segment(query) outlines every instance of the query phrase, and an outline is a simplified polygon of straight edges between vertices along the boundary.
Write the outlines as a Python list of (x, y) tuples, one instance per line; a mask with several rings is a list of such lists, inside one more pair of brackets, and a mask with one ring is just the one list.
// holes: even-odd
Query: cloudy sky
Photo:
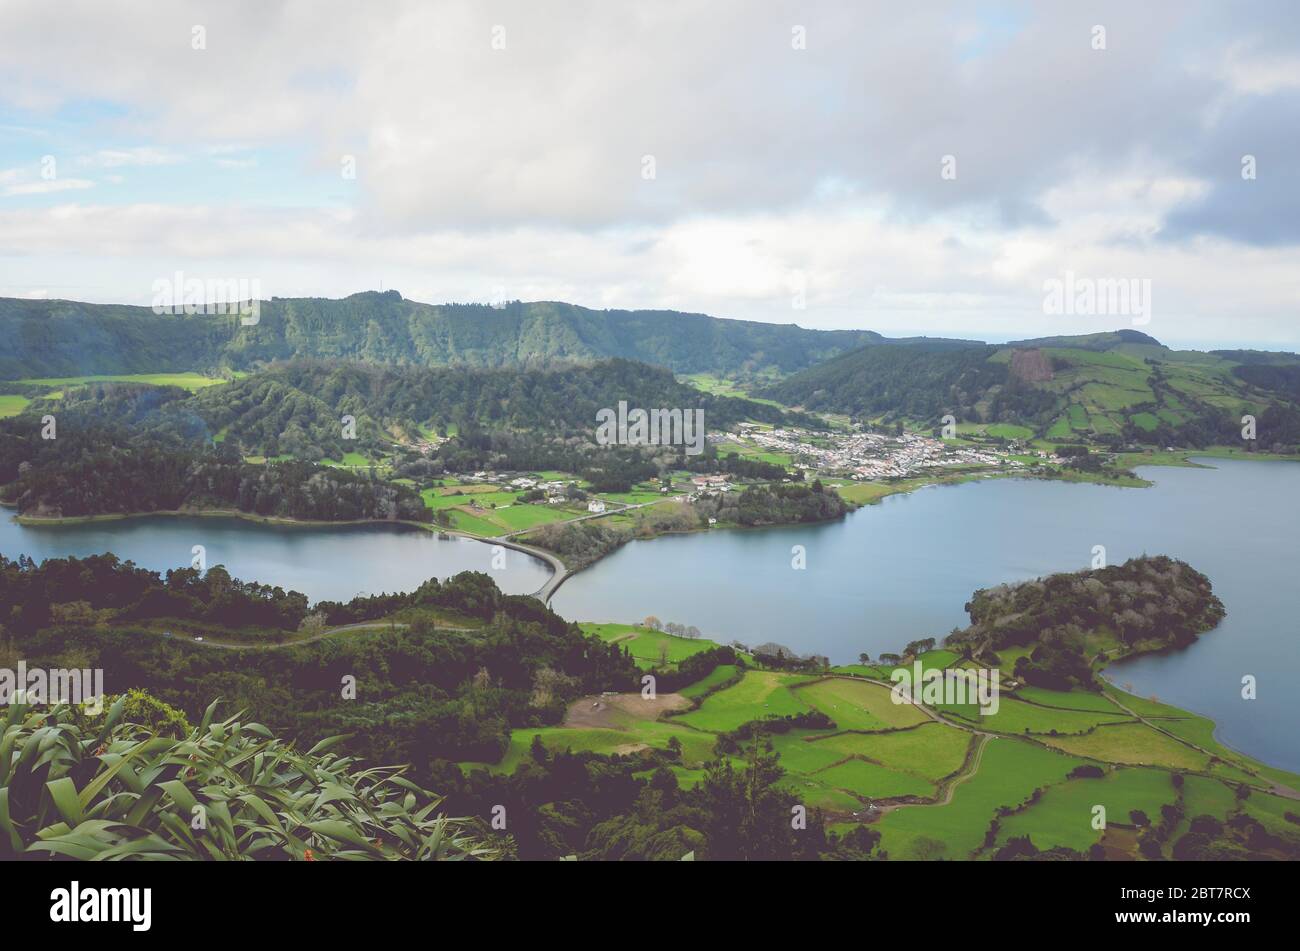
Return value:
[(1133, 280), (1150, 289), (1150, 320), (1137, 327), (1172, 344), (1300, 349), (1300, 10), (1295, 3), (1106, 3), (618, 2), (210, 2), (122, 3), (0, 0), (0, 295), (149, 304), (155, 280), (171, 276), (257, 279), (263, 296), (337, 296), (381, 286), (427, 302), (560, 299), (598, 308), (671, 308), (753, 320), (999, 339), (1136, 326), (1130, 315), (1045, 312), (1046, 281)]

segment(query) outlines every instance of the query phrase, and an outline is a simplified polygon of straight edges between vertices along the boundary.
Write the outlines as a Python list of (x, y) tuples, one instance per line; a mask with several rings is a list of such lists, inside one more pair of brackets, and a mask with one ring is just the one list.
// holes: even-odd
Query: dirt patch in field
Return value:
[(1011, 375), (1027, 382), (1046, 382), (1053, 379), (1053, 370), (1050, 358), (1042, 351), (1036, 348), (1013, 350), (1009, 369)]
[(1108, 826), (1101, 839), (1100, 843), (1105, 851), (1105, 860), (1112, 861), (1135, 860), (1137, 856), (1138, 833), (1136, 829), (1112, 826)]
[(691, 701), (677, 693), (660, 694), (653, 700), (644, 699), (640, 693), (625, 693), (608, 696), (587, 696), (573, 702), (566, 712), (563, 727), (582, 728), (622, 729), (623, 714), (637, 719), (653, 720), (670, 711), (688, 708)]

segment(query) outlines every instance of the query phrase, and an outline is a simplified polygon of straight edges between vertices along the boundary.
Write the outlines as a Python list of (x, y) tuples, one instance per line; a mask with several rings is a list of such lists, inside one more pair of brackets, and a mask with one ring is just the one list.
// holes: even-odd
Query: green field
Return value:
[(28, 398), (20, 395), (12, 394), (0, 394), (0, 418), (5, 418), (15, 416), (21, 413), (31, 402)]
[(427, 508), (436, 511), (447, 510), (453, 528), (485, 537), (494, 537), (509, 532), (527, 529), (552, 522), (567, 520), (587, 513), (585, 508), (580, 509), (573, 505), (554, 505), (517, 502), (520, 492), (501, 490), (497, 486), (482, 484), (470, 484), (423, 489), (420, 495)]
[(703, 696), (736, 676), (739, 672), (740, 668), (734, 665), (718, 665), (710, 674), (698, 681), (678, 691), (681, 695), (691, 699), (695, 699)]
[(750, 721), (767, 717), (800, 714), (810, 709), (791, 687), (811, 679), (803, 675), (750, 670), (740, 682), (707, 697), (699, 709), (682, 715), (676, 719), (693, 727), (712, 732), (721, 732), (733, 730)]
[(930, 719), (916, 706), (894, 703), (889, 688), (865, 682), (841, 678), (832, 678), (797, 688), (798, 699), (831, 717), (841, 730), (878, 730), (916, 725)]
[(895, 771), (865, 759), (851, 759), (816, 774), (816, 779), (820, 782), (837, 788), (851, 791), (867, 800), (906, 796), (928, 797), (935, 793), (934, 785), (913, 774)]
[(992, 732), (1022, 735), (1080, 734), (1090, 731), (1100, 724), (1120, 722), (1131, 718), (1121, 712), (1105, 713), (1090, 711), (1063, 710), (1036, 706), (1003, 694), (996, 713), (982, 715), (976, 706), (939, 705), (938, 709), (973, 726)]
[(17, 382), (42, 386), (65, 386), (96, 382), (131, 382), (165, 386), (178, 386), (193, 392), (206, 387), (226, 383), (225, 379), (209, 377), (195, 372), (172, 373), (115, 375), (99, 375), (72, 377), (25, 379)]
[(893, 858), (934, 858), (965, 859), (980, 847), (989, 824), (999, 806), (1015, 807), (1028, 798), (1035, 789), (1061, 781), (1079, 761), (1020, 740), (1001, 738), (990, 740), (984, 751), (980, 765), (974, 776), (957, 786), (949, 805), (904, 807), (886, 814), (875, 826), (882, 834), (881, 848)]
[(354, 451), (350, 451), (344, 454), (342, 460), (322, 459), (321, 464), (327, 466), (345, 468), (364, 468), (383, 464), (381, 462), (373, 461), (362, 454)]
[(713, 641), (680, 637), (641, 626), (624, 624), (583, 622), (579, 625), (585, 633), (594, 635), (607, 642), (616, 642), (626, 649), (642, 669), (675, 664), (689, 657), (717, 646)]
[[(488, 768), (507, 772), (523, 762), (536, 735), (547, 749), (647, 757), (647, 771), (675, 737), (683, 753), (666, 761), (684, 787), (701, 782), (704, 765), (717, 758), (717, 735), (756, 721), (820, 710), (834, 721), (834, 728), (771, 730), (766, 736), (785, 773), (778, 784), (807, 807), (822, 810), (829, 826), (842, 830), (862, 821), (882, 834), (879, 850), (893, 858), (987, 858), (1011, 839), (1026, 836), (1040, 850), (1062, 847), (1081, 852), (1100, 842), (1110, 856), (1137, 856), (1133, 810), (1158, 823), (1162, 807), (1180, 801), (1186, 813), (1174, 838), (1186, 831), (1190, 818), (1204, 813), (1223, 819), (1245, 811), (1269, 828), (1285, 831), (1297, 803), (1264, 792), (1270, 780), (1300, 788), (1300, 777), (1263, 766), (1224, 748), (1213, 739), (1213, 723), (1155, 700), (1128, 695), (1107, 684), (1103, 692), (1023, 687), (1002, 693), (998, 713), (982, 717), (975, 708), (935, 707), (946, 719), (937, 722), (918, 706), (893, 703), (887, 685), (848, 676), (849, 672), (887, 682), (890, 669), (850, 664), (836, 677), (721, 666), (677, 693), (699, 706), (652, 720), (614, 708), (597, 728), (553, 727), (514, 731), (506, 757)], [(676, 664), (714, 642), (674, 637), (639, 625), (583, 623), (585, 633), (625, 646), (641, 669)], [(949, 650), (935, 650), (921, 656), (925, 669), (971, 664)], [(1068, 776), (1084, 763), (1101, 767), (1102, 778)], [(1093, 828), (1094, 808), (1104, 806), (1109, 832)], [(1144, 724), (1117, 706), (1112, 697), (1160, 727)], [(1240, 801), (1234, 787), (1241, 782), (1254, 787), (1250, 797)], [(999, 822), (990, 848), (985, 838), (995, 817)], [(1014, 651), (1004, 651), (1003, 664), (1014, 664)], [(1216, 762), (1190, 744), (1214, 751)]]
[(1164, 766), (1173, 768), (1200, 771), (1207, 769), (1209, 761), (1207, 756), (1140, 723), (1131, 722), (1099, 727), (1086, 735), (1045, 738), (1044, 742), (1069, 753), (1107, 762), (1134, 765)]
[(1082, 852), (1101, 839), (1102, 831), (1094, 828), (1094, 812), (1098, 806), (1104, 807), (1106, 825), (1132, 825), (1130, 813), (1136, 809), (1153, 821), (1159, 822), (1161, 806), (1173, 803), (1178, 796), (1169, 772), (1151, 769), (1116, 769), (1099, 778), (1074, 779), (1048, 789), (1038, 801), (1023, 811), (1002, 819), (997, 843), (1003, 844), (1009, 837), (1027, 835), (1039, 850), (1062, 846)]
[(498, 525), (479, 517), (470, 515), (458, 510), (452, 510), (449, 514), (452, 528), (457, 530), (484, 537), (496, 537), (504, 530)]
[(1202, 815), (1210, 815), (1222, 821), (1236, 808), (1237, 798), (1233, 790), (1220, 781), (1198, 776), (1190, 775), (1185, 777), (1183, 789), (1183, 802), (1185, 818), (1190, 819)]
[(705, 373), (684, 376), (682, 381), (703, 392), (713, 395), (741, 398), (773, 406), (779, 407), (782, 405), (772, 400), (750, 396), (744, 387), (732, 380)]
[(932, 783), (957, 772), (963, 763), (972, 740), (971, 733), (927, 720), (914, 728), (874, 734), (842, 733), (824, 737), (807, 744), (824, 751), (833, 751), (836, 755), (868, 758), (892, 769), (914, 774)]
[(561, 521), (575, 517), (577, 513), (559, 506), (552, 506), (527, 503), (521, 504), (516, 503), (505, 507), (499, 507), (490, 514), (489, 519), (503, 524), (510, 531), (529, 528), (555, 521)]

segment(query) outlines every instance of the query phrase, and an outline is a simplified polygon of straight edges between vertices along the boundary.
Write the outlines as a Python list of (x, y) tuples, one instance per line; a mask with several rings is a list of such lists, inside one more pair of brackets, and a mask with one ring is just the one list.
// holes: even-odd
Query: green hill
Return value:
[(1249, 351), (1175, 351), (1143, 333), (1125, 330), (1077, 337), (1052, 337), (958, 350), (903, 346), (859, 348), (755, 391), (753, 395), (808, 410), (936, 425), (949, 413), (960, 422), (1011, 423), (1029, 427), (1039, 437), (1064, 441), (1138, 442), (1197, 446), (1241, 441), (1242, 415), (1255, 415), (1260, 448), (1294, 448), (1300, 441), (1300, 358), (1290, 354), (1259, 354)]
[(237, 316), (157, 315), (148, 308), (48, 300), (0, 299), (0, 379), (228, 368), (247, 369), (265, 361), (308, 358), (426, 366), (457, 364), (486, 367), (619, 357), (666, 367), (681, 373), (792, 373), (840, 353), (886, 339), (870, 331), (842, 330), (826, 331), (668, 311), (595, 310), (559, 302), (512, 302), (499, 307), (477, 304), (427, 304), (403, 299), (396, 291), (359, 293), (342, 299), (278, 298), (261, 303), (258, 324), (244, 327)]

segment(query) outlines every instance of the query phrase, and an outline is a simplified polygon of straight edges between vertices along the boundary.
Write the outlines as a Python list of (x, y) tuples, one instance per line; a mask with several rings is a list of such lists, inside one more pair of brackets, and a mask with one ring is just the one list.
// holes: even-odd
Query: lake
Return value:
[[(783, 643), (798, 652), (826, 654), (836, 663), (855, 661), (859, 653), (897, 652), (911, 639), (945, 634), (970, 623), (963, 606), (975, 589), (1091, 566), (1093, 545), (1104, 545), (1109, 564), (1145, 553), (1177, 556), (1209, 576), (1228, 613), (1224, 622), (1186, 651), (1144, 658), (1111, 668), (1111, 679), (1217, 720), (1219, 740), (1276, 765), (1300, 772), (1300, 643), (1300, 579), (1296, 579), (1300, 552), (1300, 465), (1293, 463), (1203, 459), (1213, 469), (1146, 467), (1141, 474), (1157, 483), (1146, 490), (1037, 480), (989, 479), (892, 496), (832, 524), (682, 535), (632, 543), (565, 582), (551, 602), (563, 617), (631, 622), (649, 615), (698, 627), (714, 640)], [(1249, 673), (1258, 679), (1258, 700), (1241, 700), (1241, 678)], [(792, 568), (795, 545), (804, 546), (806, 569)]]
[[(1300, 538), (1300, 464), (1203, 459), (1210, 469), (1147, 467), (1142, 474), (1157, 484), (1144, 490), (1033, 480), (996, 479), (921, 489), (859, 510), (842, 521), (811, 526), (701, 533), (633, 542), (561, 585), (552, 604), (565, 618), (632, 622), (650, 615), (698, 627), (714, 640), (782, 643), (801, 653), (827, 654), (836, 663), (899, 649), (911, 639), (943, 635), (968, 623), (963, 606), (976, 588), (1089, 567), (1094, 545), (1104, 545), (1111, 564), (1148, 552), (1182, 558), (1209, 576), (1228, 610), (1226, 621), (1186, 651), (1136, 660), (1111, 669), (1111, 679), (1217, 720), (1220, 740), (1273, 764), (1300, 771), (1300, 648), (1296, 643), (1300, 585), (1296, 577)], [(523, 553), (508, 550), (505, 570), (491, 571), (491, 545), (461, 538), (444, 539), (410, 526), (285, 526), (231, 519), (164, 516), (62, 526), (25, 527), (0, 517), (0, 550), (9, 557), (82, 555), (110, 550), (156, 571), (189, 564), (192, 545), (205, 544), (208, 565), (223, 564), (237, 577), (294, 588), (316, 599), (345, 600), (358, 593), (412, 589), (426, 579), (469, 569), (487, 571), (511, 594), (537, 591), (551, 574), (548, 565)], [(1240, 699), (1241, 678), (1250, 673), (1259, 680), (1258, 700)], [(796, 544), (805, 550), (806, 570), (791, 568)]]
[(552, 574), (549, 564), (526, 553), (506, 549), (504, 569), (492, 569), (492, 545), (455, 536), (441, 539), (434, 533), (408, 525), (365, 524), (332, 526), (267, 524), (231, 517), (150, 516), (117, 520), (45, 526), (24, 526), (5, 513), (0, 516), (0, 552), (13, 559), (24, 553), (39, 561), (49, 557), (80, 556), (110, 551), (143, 567), (159, 571), (191, 565), (193, 545), (204, 545), (207, 566), (224, 565), (236, 578), (274, 584), (306, 594), (310, 600), (349, 600), (353, 595), (413, 590), (430, 577), (444, 579), (465, 569), (489, 573), (501, 589), (512, 594), (531, 594), (539, 590)]

